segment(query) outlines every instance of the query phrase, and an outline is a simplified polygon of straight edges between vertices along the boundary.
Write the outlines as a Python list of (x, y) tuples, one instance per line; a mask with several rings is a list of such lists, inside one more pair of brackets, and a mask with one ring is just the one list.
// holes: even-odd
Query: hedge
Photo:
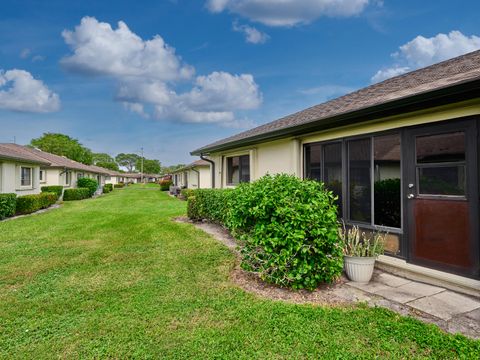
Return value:
[(91, 197), (95, 194), (97, 190), (99, 185), (97, 181), (93, 179), (87, 178), (82, 178), (77, 181), (77, 188), (85, 188), (89, 189), (89, 197)]
[(91, 197), (90, 194), (90, 189), (86, 188), (76, 188), (74, 189), (65, 189), (63, 197), (64, 202), (65, 201), (70, 201), (86, 199)]
[(17, 197), (16, 202), (16, 214), (20, 215), (33, 213), (39, 210), (47, 208), (54, 204), (58, 200), (56, 193), (47, 192), (43, 192), (39, 194), (27, 195)]
[(273, 176), (268, 175), (252, 183), (244, 183), (232, 190), (195, 190), (188, 200), (188, 216), (194, 220), (207, 220), (223, 224), (240, 240), (242, 259), (242, 269), (258, 273), (263, 280), (282, 286), (297, 289), (314, 289), (321, 283), (330, 283), (336, 280), (341, 274), (343, 266), (343, 247), (338, 235), (337, 207), (333, 193), (325, 189), (323, 184), (312, 180), (302, 180), (290, 175), (281, 174)]
[(231, 189), (197, 189), (192, 191), (192, 195), (188, 197), (187, 210), (187, 214), (190, 219), (198, 221), (205, 220), (224, 225), (226, 223), (229, 206), (229, 200), (234, 191)]
[(120, 182), (120, 183), (114, 185), (114, 187), (115, 189), (120, 188), (124, 188), (125, 186), (125, 184)]
[(105, 184), (103, 187), (103, 193), (109, 193), (113, 191), (113, 184)]
[(170, 187), (173, 183), (171, 180), (160, 180), (159, 183), (161, 192), (162, 191), (168, 191)]
[(12, 193), (7, 193), (5, 194), (0, 194), (0, 220), (2, 220), (7, 217), (11, 217), (11, 216), (15, 215), (16, 207), (16, 194)]
[(45, 186), (41, 187), (41, 193), (47, 192), (54, 193), (58, 196), (56, 197), (59, 198), (62, 196), (63, 192), (63, 186)]

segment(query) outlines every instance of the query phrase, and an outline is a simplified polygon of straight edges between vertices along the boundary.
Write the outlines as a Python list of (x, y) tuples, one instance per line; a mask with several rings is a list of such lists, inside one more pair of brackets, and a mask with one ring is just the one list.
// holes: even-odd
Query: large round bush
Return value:
[(98, 188), (98, 183), (96, 180), (88, 178), (80, 178), (77, 182), (77, 187), (80, 188), (88, 188), (89, 190), (89, 196), (91, 197), (94, 195)]
[(343, 262), (342, 247), (338, 234), (337, 208), (334, 202), (335, 198), (333, 194), (325, 189), (322, 183), (302, 179), (290, 175), (281, 174), (273, 176), (268, 175), (252, 183), (242, 184), (235, 189), (233, 198), (229, 205), (229, 212), (227, 218), (227, 225), (244, 243), (242, 247), (242, 268), (259, 273), (263, 280), (283, 286), (299, 289), (314, 289), (321, 283), (330, 283), (341, 275)]

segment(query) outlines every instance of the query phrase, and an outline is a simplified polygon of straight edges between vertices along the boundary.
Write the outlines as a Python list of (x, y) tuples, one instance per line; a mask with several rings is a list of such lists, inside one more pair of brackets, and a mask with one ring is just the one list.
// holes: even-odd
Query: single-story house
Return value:
[(223, 188), (254, 180), (268, 173), (285, 173), (321, 181), (338, 196), (339, 217), (348, 224), (355, 224), (366, 230), (382, 230), (388, 232), (387, 255), (380, 258), (378, 265), (409, 277), (424, 278), (480, 295), (479, 181), (480, 117), (480, 50), (462, 56), (392, 78), (194, 150), (190, 153), (212, 161), (212, 187)]
[(106, 177), (106, 183), (112, 184), (115, 185), (121, 183), (125, 183), (127, 182), (127, 178), (124, 176), (127, 174), (116, 171), (107, 169), (106, 170), (108, 174)]
[(40, 166), (37, 178), (39, 185), (38, 193), (42, 186), (56, 186), (60, 185), (66, 188), (75, 188), (78, 180), (83, 177), (87, 177), (97, 180), (100, 187), (105, 183), (106, 169), (95, 166), (83, 164), (59, 155), (53, 154), (29, 147), (16, 144), (2, 144), (2, 147), (7, 148), (20, 154), (42, 160), (43, 164)]
[(182, 188), (196, 189), (199, 188), (212, 188), (211, 176), (210, 163), (205, 160), (200, 159), (184, 167), (178, 169), (172, 172), (172, 181), (174, 186)]
[(142, 177), (140, 173), (127, 173), (123, 174), (125, 178), (125, 182), (138, 183), (142, 182), (141, 181), (141, 177)]
[(41, 167), (51, 165), (48, 161), (23, 150), (21, 146), (13, 144), (0, 144), (0, 193), (14, 193), (20, 196), (40, 193), (41, 183)]

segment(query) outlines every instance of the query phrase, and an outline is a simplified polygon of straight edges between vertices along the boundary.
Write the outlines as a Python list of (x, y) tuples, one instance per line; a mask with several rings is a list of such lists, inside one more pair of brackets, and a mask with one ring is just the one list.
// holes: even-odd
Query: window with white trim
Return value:
[(32, 168), (30, 167), (23, 167), (22, 165), (21, 170), (21, 186), (23, 187), (32, 186)]
[(241, 156), (235, 156), (227, 158), (227, 185), (237, 185), (242, 182), (250, 182), (250, 155), (243, 155)]
[(39, 180), (41, 183), (45, 183), (46, 181), (46, 176), (45, 178), (46, 173), (45, 170), (40, 169), (39, 174)]
[(65, 185), (68, 185), (66, 186), (70, 185), (71, 179), (71, 173), (72, 172), (68, 171), (66, 172), (65, 173)]

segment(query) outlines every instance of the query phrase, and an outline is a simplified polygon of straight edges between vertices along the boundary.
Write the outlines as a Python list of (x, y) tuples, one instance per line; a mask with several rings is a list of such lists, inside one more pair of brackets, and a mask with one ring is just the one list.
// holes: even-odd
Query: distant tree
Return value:
[(95, 165), (101, 167), (112, 170), (117, 171), (119, 171), (119, 167), (117, 163), (113, 162), (96, 162)]
[(45, 133), (40, 137), (31, 140), (30, 145), (43, 151), (66, 157), (73, 160), (89, 165), (93, 164), (92, 152), (91, 150), (83, 146), (78, 140), (66, 135), (58, 133)]
[[(161, 169), (161, 164), (159, 160), (151, 159), (144, 159), (143, 164), (143, 173), (154, 174), (159, 174)], [(136, 168), (139, 172), (142, 169), (141, 158), (139, 158), (136, 163)]]
[(128, 172), (132, 172), (135, 168), (136, 163), (139, 158), (140, 160), (140, 156), (136, 154), (131, 154), (119, 153), (115, 158), (117, 164), (126, 168), (127, 168)]
[(97, 163), (101, 162), (102, 163), (115, 163), (115, 159), (113, 157), (106, 153), (94, 153), (92, 154), (93, 162), (96, 166), (97, 164)]
[(161, 168), (161, 174), (169, 174), (176, 170), (186, 166), (185, 164), (175, 164), (177, 165), (173, 165), (164, 167)]

